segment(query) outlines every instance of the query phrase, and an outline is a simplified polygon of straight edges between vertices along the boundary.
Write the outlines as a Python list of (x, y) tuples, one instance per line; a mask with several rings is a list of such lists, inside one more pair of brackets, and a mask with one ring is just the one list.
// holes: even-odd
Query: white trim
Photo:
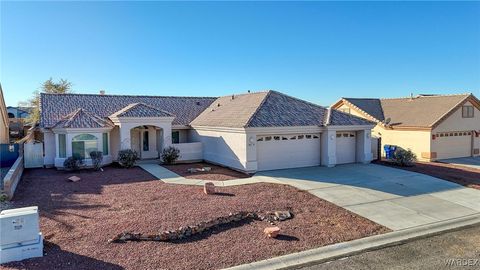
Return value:
[(111, 131), (114, 128), (112, 127), (110, 128), (55, 128), (51, 129), (52, 132), (57, 133), (103, 133)]

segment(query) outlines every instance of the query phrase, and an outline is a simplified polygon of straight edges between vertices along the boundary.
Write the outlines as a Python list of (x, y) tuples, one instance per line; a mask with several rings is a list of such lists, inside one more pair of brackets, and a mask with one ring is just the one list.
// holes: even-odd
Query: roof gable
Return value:
[(143, 103), (135, 103), (127, 105), (127, 106), (111, 115), (110, 117), (170, 117), (174, 116), (174, 115), (170, 113), (145, 104)]
[(359, 109), (361, 113), (362, 112), (367, 114), (374, 119), (380, 122), (384, 120), (385, 118), (380, 99), (368, 98), (362, 99), (364, 98), (343, 98), (344, 101), (346, 101), (347, 105), (353, 105), (354, 109)]
[(71, 113), (66, 116), (55, 124), (54, 128), (104, 128), (113, 127), (113, 124), (109, 121), (103, 119), (93, 114), (82, 109), (77, 109)]

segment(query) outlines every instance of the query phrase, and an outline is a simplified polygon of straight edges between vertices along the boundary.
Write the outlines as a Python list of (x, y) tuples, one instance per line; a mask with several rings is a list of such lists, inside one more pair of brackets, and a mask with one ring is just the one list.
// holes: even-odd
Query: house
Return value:
[(18, 107), (8, 106), (7, 109), (9, 121), (10, 131), (10, 137), (13, 138), (19, 139), (24, 137), (27, 133), (29, 128), (32, 126), (25, 122), (25, 119), (29, 117), (32, 108), (30, 107)]
[(310, 166), (333, 166), (337, 164), (357, 162), (369, 163), (372, 159), (370, 134), (375, 123), (365, 119), (327, 108), (274, 91), (265, 91), (214, 98), (208, 97), (187, 97), (69, 94), (41, 94), (41, 129), (44, 134), (44, 162), (46, 166), (62, 167), (65, 159), (70, 156), (75, 155), (85, 158), (88, 165), (90, 151), (97, 149), (105, 153), (104, 164), (116, 160), (119, 149), (133, 149), (140, 154), (141, 159), (157, 159), (163, 148), (173, 145), (179, 149), (182, 161), (204, 160), (249, 173), (265, 170)]
[(480, 147), (480, 101), (472, 94), (459, 94), (455, 95), (420, 95), (415, 97), (382, 99), (372, 98), (343, 98), (333, 104), (332, 108), (376, 122), (376, 126), (372, 131), (372, 138), (380, 138), (382, 149), (384, 145), (395, 145), (405, 149), (410, 149), (416, 154), (418, 159), (425, 161), (462, 157), (478, 156)]
[(0, 144), (4, 144), (9, 143), (9, 125), (8, 114), (7, 112), (2, 89), (1, 84), (0, 85)]

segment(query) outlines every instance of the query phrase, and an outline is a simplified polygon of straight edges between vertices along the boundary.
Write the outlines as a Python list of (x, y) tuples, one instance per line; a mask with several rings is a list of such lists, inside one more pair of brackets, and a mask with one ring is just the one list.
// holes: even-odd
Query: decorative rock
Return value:
[(278, 235), (280, 231), (280, 228), (278, 227), (268, 227), (264, 229), (264, 233), (269, 237), (272, 238), (276, 238)]
[(198, 170), (195, 168), (190, 168), (186, 170), (188, 171), (186, 172), (193, 173), (194, 173)]
[(290, 211), (275, 211), (274, 213), (278, 220), (280, 221), (284, 221), (284, 220), (292, 218), (292, 215)]
[(211, 170), (211, 167), (203, 167), (203, 171), (208, 172), (212, 171)]
[(204, 184), (204, 193), (208, 195), (212, 195), (215, 194), (215, 186), (212, 182), (208, 182)]
[(72, 182), (76, 182), (81, 180), (81, 178), (76, 176), (72, 176), (67, 179)]

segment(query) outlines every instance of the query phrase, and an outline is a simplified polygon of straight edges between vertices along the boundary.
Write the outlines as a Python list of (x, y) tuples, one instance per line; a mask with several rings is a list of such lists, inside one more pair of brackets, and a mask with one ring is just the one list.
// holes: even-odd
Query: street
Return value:
[(310, 270), (343, 269), (341, 270), (353, 269), (357, 270), (362, 269), (433, 269), (437, 270), (442, 269), (480, 269), (480, 225), (424, 239), (421, 239), (398, 246), (388, 247), (380, 250), (368, 252), (350, 257), (308, 267), (300, 268), (303, 270)]

